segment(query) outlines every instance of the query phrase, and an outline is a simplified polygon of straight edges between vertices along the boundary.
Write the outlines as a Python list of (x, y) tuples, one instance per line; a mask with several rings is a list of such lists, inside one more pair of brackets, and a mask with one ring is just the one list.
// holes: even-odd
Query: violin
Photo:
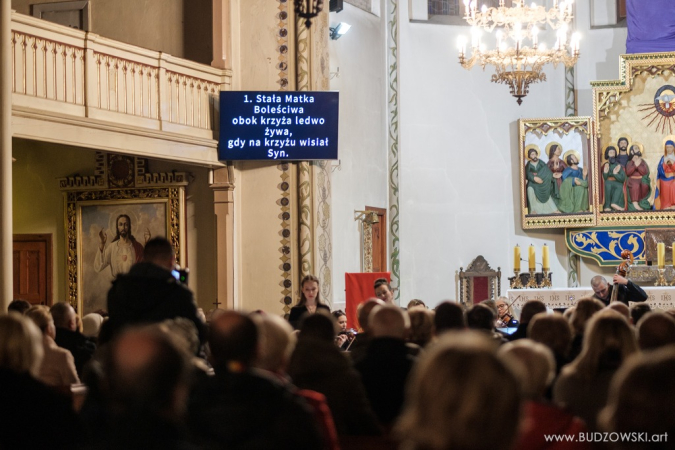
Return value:
[(507, 327), (509, 323), (514, 320), (514, 317), (508, 313), (505, 313), (505, 314), (499, 317), (499, 320), (503, 326), (503, 327)]

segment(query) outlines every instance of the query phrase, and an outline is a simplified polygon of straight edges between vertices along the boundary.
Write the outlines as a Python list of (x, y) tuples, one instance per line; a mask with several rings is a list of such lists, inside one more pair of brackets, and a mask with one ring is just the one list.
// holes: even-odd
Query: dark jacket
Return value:
[(77, 418), (67, 397), (58, 394), (26, 373), (19, 374), (5, 368), (0, 368), (0, 417), (2, 421), (0, 427), (0, 449), (66, 449), (70, 450), (78, 448), (81, 432)]
[[(298, 329), (300, 321), (305, 314), (308, 314), (308, 309), (304, 306), (295, 306), (291, 308), (288, 319), (290, 324), (292, 325), (294, 329)], [(330, 309), (327, 305), (319, 304), (317, 307), (316, 311), (322, 309), (329, 313), (330, 313)]]
[(401, 339), (389, 338), (376, 338), (371, 341), (365, 358), (354, 366), (360, 374), (373, 410), (382, 424), (386, 426), (391, 425), (401, 412), (405, 395), (405, 386), (410, 372), (416, 359), (411, 356), (405, 342)]
[(66, 328), (56, 327), (56, 333), (55, 342), (60, 347), (68, 350), (72, 353), (79, 379), (81, 379), (83, 375), (83, 366), (90, 360), (96, 349), (96, 345), (93, 340), (86, 337), (78, 331), (72, 331)]
[(324, 394), (332, 413), (336, 429), (339, 435), (379, 435), (381, 431), (378, 426), (376, 417), (371, 409), (359, 375), (351, 366), (347, 358), (333, 342), (327, 342), (312, 338), (300, 338), (291, 357), (287, 371), (293, 382), (299, 389), (309, 389)]
[(641, 302), (647, 300), (648, 295), (642, 288), (629, 280), (627, 285), (609, 285), (608, 293), (606, 298), (600, 298), (596, 295), (595, 297), (606, 305), (610, 304), (612, 290), (618, 286), (617, 300), (627, 305), (631, 302)]
[(143, 262), (133, 265), (129, 273), (117, 276), (108, 294), (109, 330), (111, 337), (115, 335), (125, 326), (144, 323), (155, 323), (180, 317), (190, 319), (195, 325), (202, 343), (205, 339), (205, 328), (204, 324), (197, 315), (197, 308), (191, 291), (172, 276), (170, 271), (153, 263)]
[(194, 389), (188, 406), (188, 425), (194, 438), (202, 448), (261, 450), (274, 449), (304, 450), (322, 449), (322, 439), (316, 423), (306, 403), (277, 381), (259, 372), (248, 371), (236, 373), (216, 368), (216, 375), (205, 380)]

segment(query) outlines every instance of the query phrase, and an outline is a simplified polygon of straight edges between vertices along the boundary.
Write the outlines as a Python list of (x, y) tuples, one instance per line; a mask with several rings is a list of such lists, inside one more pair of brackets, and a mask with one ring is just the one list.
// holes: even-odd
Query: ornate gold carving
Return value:
[(363, 272), (373, 272), (372, 250), (373, 252), (372, 231), (372, 224), (366, 221), (362, 221), (363, 245)]

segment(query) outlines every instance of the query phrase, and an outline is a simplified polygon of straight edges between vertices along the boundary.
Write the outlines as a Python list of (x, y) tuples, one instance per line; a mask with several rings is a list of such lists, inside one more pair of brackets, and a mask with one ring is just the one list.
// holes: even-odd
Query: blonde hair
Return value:
[(42, 336), (39, 329), (32, 320), (17, 313), (12, 312), (7, 315), (0, 316), (0, 367), (9, 369), (17, 373), (23, 373), (27, 372), (36, 378), (44, 353), (42, 342)]
[(626, 319), (618, 313), (612, 310), (607, 310), (594, 316), (588, 323), (588, 330), (584, 337), (582, 350), (579, 356), (563, 370), (575, 372), (580, 376), (587, 379), (591, 379), (604, 369), (616, 369), (629, 356), (637, 351), (637, 345), (636, 338)]
[(272, 372), (278, 372), (283, 369), (285, 364), (290, 360), (290, 356), (295, 346), (297, 336), (293, 333), (293, 329), (288, 322), (280, 317), (272, 315), (260, 315), (260, 320), (258, 324), (259, 336), (260, 334), (259, 345), (260, 349), (258, 357), (254, 365), (259, 368)]
[(543, 395), (546, 389), (554, 379), (556, 366), (553, 354), (549, 348), (542, 344), (529, 339), (522, 339), (504, 344), (499, 350), (498, 355), (502, 360), (515, 362), (518, 369), (517, 374), (521, 385), (523, 397), (535, 400), (540, 399)]
[(512, 372), (495, 356), (495, 344), (487, 337), (478, 332), (465, 331), (445, 333), (439, 341), (419, 362), (412, 375), (406, 396), (406, 405), (394, 430), (402, 441), (412, 447), (432, 450), (449, 448), (467, 450), (478, 449), (509, 448), (515, 438), (520, 416), (520, 399), (518, 382)]
[(43, 305), (35, 305), (30, 308), (25, 312), (25, 316), (31, 319), (38, 327), (43, 334), (46, 333), (47, 329), (49, 325), (53, 320), (52, 316), (48, 307)]
[(528, 326), (527, 336), (534, 341), (544, 344), (548, 347), (555, 353), (562, 356), (568, 356), (570, 345), (572, 341), (572, 330), (568, 321), (560, 314), (551, 314), (541, 313), (534, 316)]

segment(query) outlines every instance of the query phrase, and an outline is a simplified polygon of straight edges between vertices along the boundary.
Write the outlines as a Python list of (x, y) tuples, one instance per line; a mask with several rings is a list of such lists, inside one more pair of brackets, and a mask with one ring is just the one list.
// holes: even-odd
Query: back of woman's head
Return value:
[(584, 298), (579, 300), (576, 305), (571, 317), (571, 323), (574, 334), (581, 335), (579, 334), (584, 334), (587, 323), (593, 315), (603, 309), (604, 309), (604, 304), (595, 298), (589, 297), (591, 298)]
[(17, 313), (12, 313), (0, 316), (0, 367), (12, 370), (17, 373), (23, 373), (27, 372), (34, 376), (37, 374), (40, 365), (43, 357), (42, 336), (40, 331), (33, 321), (28, 318)]
[(591, 378), (603, 370), (616, 370), (626, 358), (637, 351), (637, 342), (633, 331), (625, 318), (615, 311), (608, 310), (596, 315), (589, 321), (585, 335), (581, 354), (571, 365), (582, 377)]
[(301, 339), (305, 339), (309, 338), (329, 342), (333, 341), (338, 331), (336, 322), (331, 314), (320, 311), (315, 314), (306, 315), (301, 319), (299, 327), (300, 331), (298, 338)]
[(433, 336), (433, 312), (423, 309), (416, 310), (410, 311), (408, 313), (410, 320), (410, 332), (409, 341), (423, 347), (427, 345), (431, 340)]
[(515, 436), (519, 420), (520, 401), (519, 386), (514, 375), (495, 354), (495, 343), (479, 332), (462, 332), (449, 332), (443, 335), (437, 344), (419, 362), (408, 385), (405, 408), (396, 427), (396, 432), (401, 439), (417, 448), (470, 450), (504, 448), (509, 448)]
[(567, 356), (572, 339), (572, 331), (569, 322), (560, 314), (551, 314), (541, 313), (534, 316), (528, 326), (528, 337), (534, 341), (544, 344), (556, 354), (563, 356)]
[(25, 316), (31, 319), (38, 327), (43, 334), (46, 333), (49, 326), (53, 321), (52, 316), (48, 307), (43, 305), (35, 305), (30, 308), (25, 312)]
[(542, 398), (545, 393), (546, 389), (551, 383), (555, 376), (555, 363), (553, 352), (547, 347), (530, 339), (522, 339), (507, 343), (500, 347), (498, 354), (503, 361), (508, 361), (515, 364), (516, 374), (522, 388), (523, 397), (527, 399), (538, 400)]

